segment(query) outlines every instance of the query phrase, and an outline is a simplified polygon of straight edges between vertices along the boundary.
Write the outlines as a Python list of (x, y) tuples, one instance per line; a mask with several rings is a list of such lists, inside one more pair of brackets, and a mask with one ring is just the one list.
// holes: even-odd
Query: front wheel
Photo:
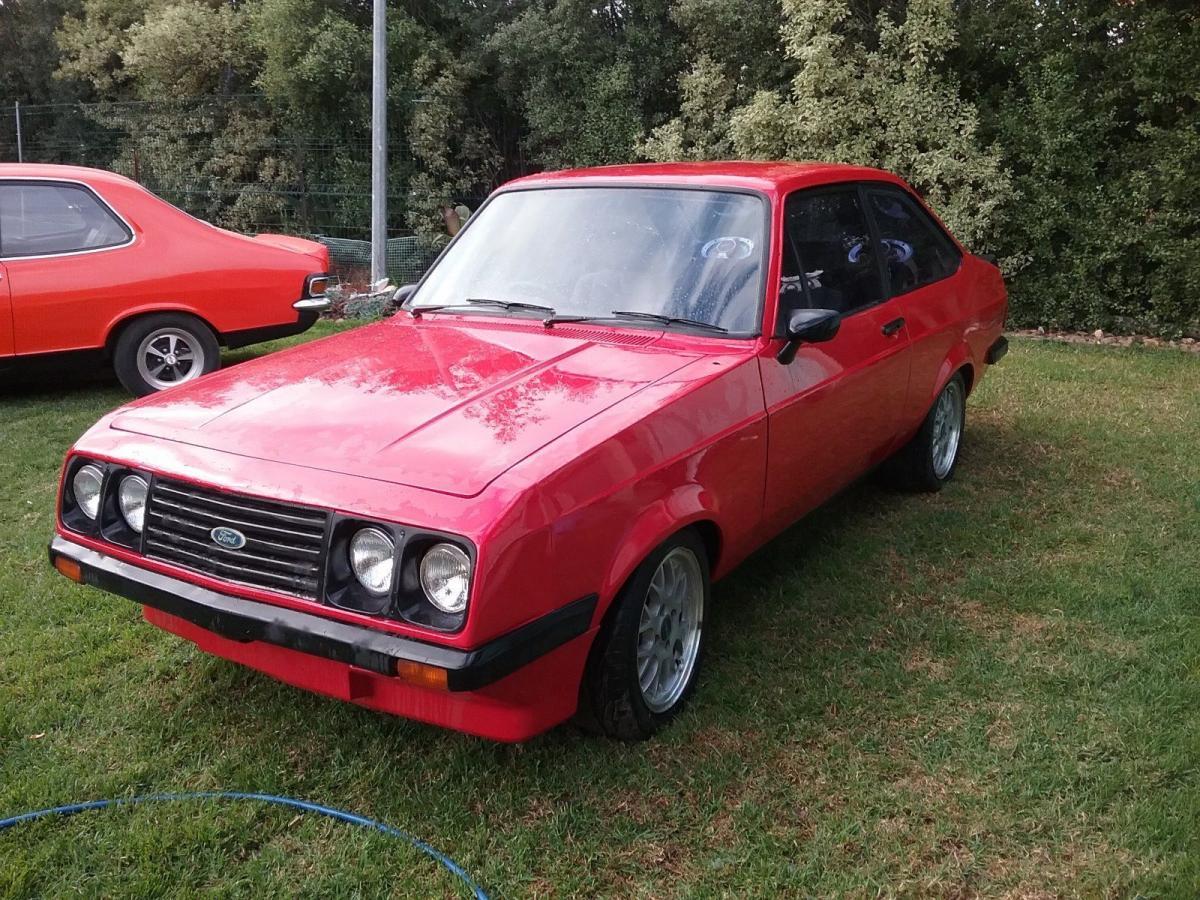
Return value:
[(597, 640), (586, 675), (584, 698), (593, 724), (607, 736), (626, 741), (644, 740), (657, 732), (679, 713), (695, 686), (703, 649), (703, 629), (711, 593), (709, 563), (703, 542), (693, 530), (681, 532), (660, 546), (641, 564), (618, 595), (609, 621)]
[(956, 373), (942, 389), (917, 434), (884, 467), (885, 475), (898, 486), (912, 490), (932, 492), (937, 491), (953, 476), (957, 464), (961, 439), (965, 425), (965, 382), (961, 373)]
[(193, 380), (218, 368), (220, 364), (219, 346), (215, 336), (206, 324), (193, 316), (171, 313), (150, 315), (134, 321), (122, 331), (114, 347), (113, 366), (119, 380), (134, 395), (140, 397)]

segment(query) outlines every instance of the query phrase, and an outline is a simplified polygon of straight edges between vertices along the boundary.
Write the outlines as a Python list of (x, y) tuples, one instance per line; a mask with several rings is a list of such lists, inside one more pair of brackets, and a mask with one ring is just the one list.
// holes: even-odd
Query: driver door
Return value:
[(797, 192), (788, 197), (784, 207), (781, 318), (785, 322), (794, 308), (833, 308), (843, 315), (839, 332), (827, 342), (802, 345), (792, 363), (783, 366), (771, 356), (760, 360), (769, 421), (768, 467), (764, 517), (776, 529), (784, 527), (840, 490), (885, 457), (895, 442), (908, 389), (910, 362), (909, 338), (897, 302), (889, 299), (859, 187), (846, 184)]

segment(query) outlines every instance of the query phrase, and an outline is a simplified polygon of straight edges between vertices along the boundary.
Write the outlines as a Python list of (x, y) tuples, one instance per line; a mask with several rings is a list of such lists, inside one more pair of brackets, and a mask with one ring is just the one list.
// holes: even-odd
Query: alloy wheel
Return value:
[(162, 390), (197, 378), (204, 372), (206, 362), (204, 349), (195, 336), (180, 328), (162, 328), (148, 334), (139, 345), (136, 358), (139, 375), (155, 390)]
[(692, 550), (686, 547), (677, 547), (664, 557), (652, 577), (643, 602), (637, 642), (637, 674), (643, 700), (652, 713), (663, 713), (672, 708), (684, 695), (695, 669), (700, 648), (705, 590), (701, 565)]
[(962, 432), (964, 405), (964, 392), (959, 379), (954, 379), (945, 388), (939, 397), (935, 407), (932, 434), (932, 462), (935, 475), (940, 479), (946, 478), (953, 467), (957, 454)]

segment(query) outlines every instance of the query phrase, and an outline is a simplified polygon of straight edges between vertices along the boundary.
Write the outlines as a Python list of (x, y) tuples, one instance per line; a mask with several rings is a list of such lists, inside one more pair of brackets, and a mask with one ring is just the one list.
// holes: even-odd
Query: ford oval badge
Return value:
[(247, 540), (244, 534), (236, 529), (225, 526), (218, 526), (209, 531), (212, 541), (224, 549), (235, 550), (243, 548), (246, 544)]

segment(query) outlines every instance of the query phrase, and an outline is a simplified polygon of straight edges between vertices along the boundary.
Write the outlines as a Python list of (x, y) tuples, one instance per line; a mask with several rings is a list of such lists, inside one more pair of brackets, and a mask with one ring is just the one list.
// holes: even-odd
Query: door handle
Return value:
[(890, 336), (898, 332), (905, 324), (905, 320), (903, 317), (899, 317), (883, 325), (881, 331), (884, 336)]

